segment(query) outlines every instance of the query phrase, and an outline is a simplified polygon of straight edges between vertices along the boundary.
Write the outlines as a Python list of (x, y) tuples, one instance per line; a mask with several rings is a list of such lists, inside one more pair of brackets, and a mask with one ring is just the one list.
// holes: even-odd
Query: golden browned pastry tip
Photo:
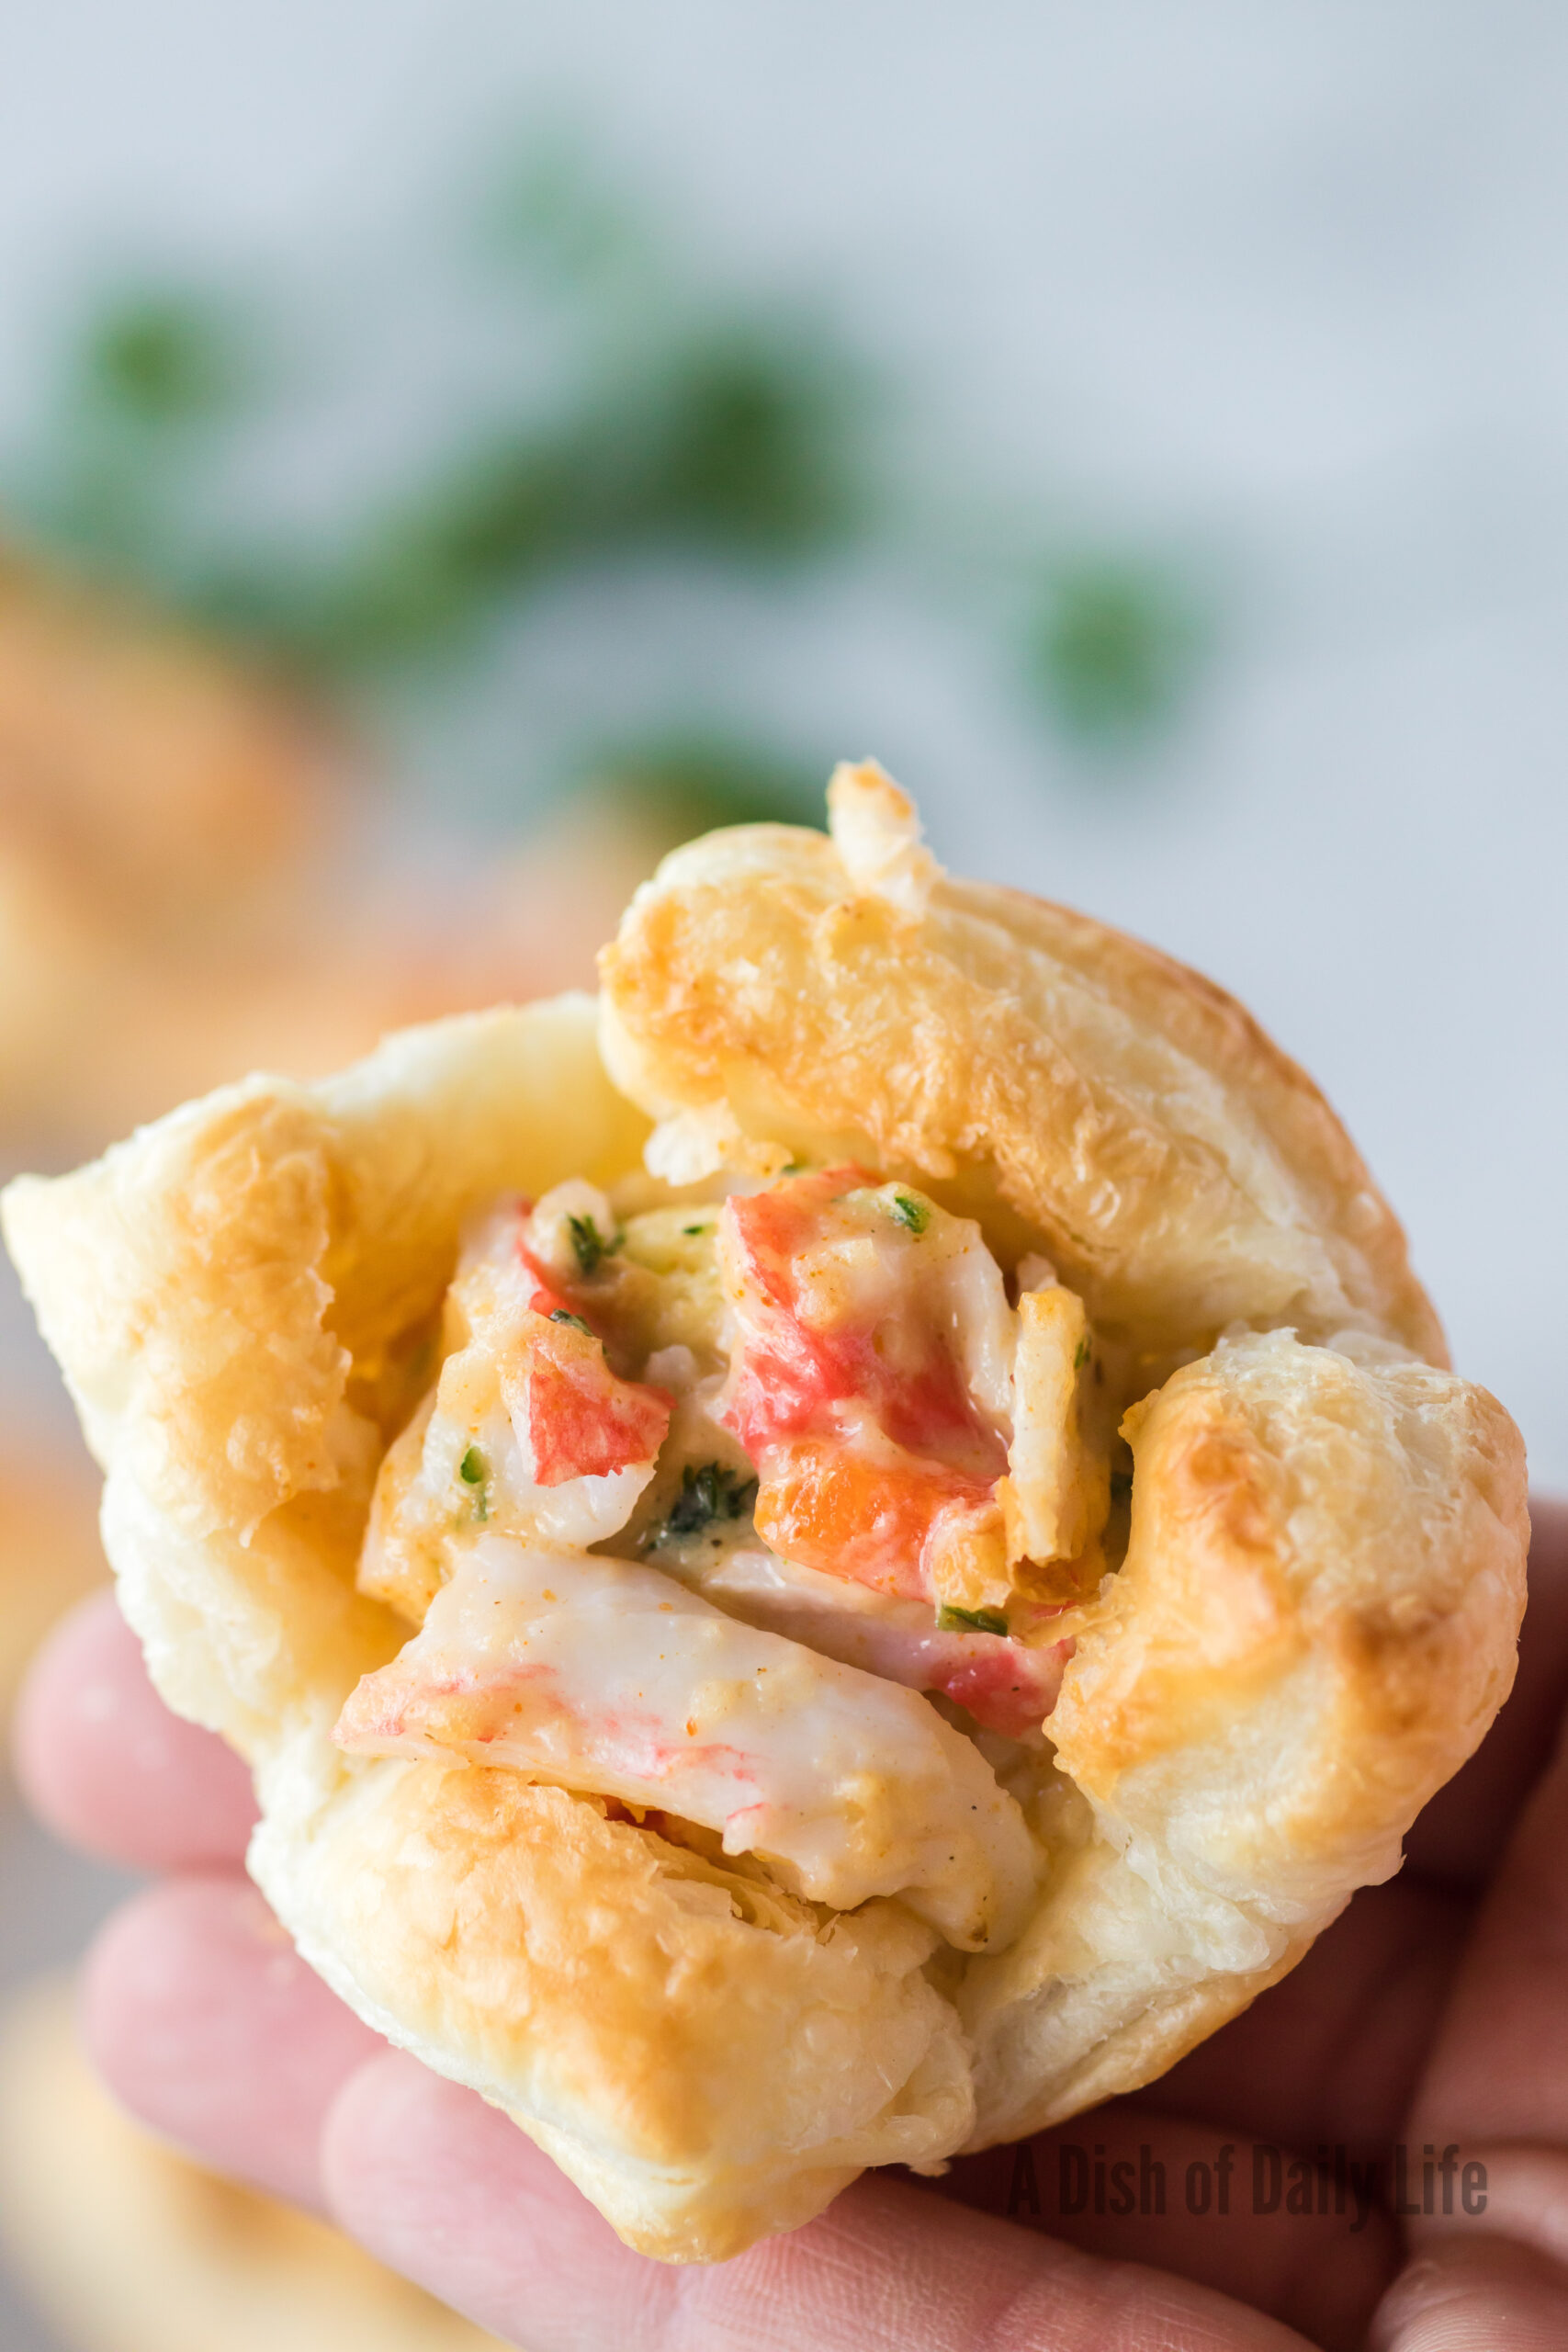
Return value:
[(1480, 1742), (1512, 1683), (1527, 1545), (1522, 1445), (1496, 1400), (1454, 1375), (1394, 1218), (1312, 1082), (1210, 983), (1081, 915), (941, 874), (903, 795), (871, 763), (834, 775), (828, 833), (754, 826), (680, 849), (637, 894), (602, 967), (604, 992), (468, 1016), (391, 1037), (371, 1059), (315, 1086), (256, 1078), (179, 1111), (70, 1177), (9, 1188), (6, 1235), (107, 1475), (105, 1530), (126, 1607), (169, 1703), (225, 1734), (254, 1765), (263, 1811), (250, 1867), (307, 1956), (368, 2022), (512, 2113), (638, 2248), (668, 2259), (717, 2259), (809, 2218), (865, 2165), (931, 2166), (1147, 2082), (1292, 1966), (1359, 1886), (1389, 1877), (1414, 1815)]
[(498, 2341), (381, 2266), (324, 2222), (204, 2172), (144, 2132), (118, 2109), (93, 2074), (77, 2039), (70, 1987), (46, 1980), (16, 1997), (0, 2021), (0, 2240), (17, 2278), (73, 2352), (503, 2352)]

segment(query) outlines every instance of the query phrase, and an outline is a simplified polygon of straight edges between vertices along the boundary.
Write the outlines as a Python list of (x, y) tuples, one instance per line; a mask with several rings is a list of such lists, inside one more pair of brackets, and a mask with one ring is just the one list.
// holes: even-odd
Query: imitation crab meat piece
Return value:
[(1021, 1815), (975, 1747), (916, 1694), (728, 1616), (655, 1568), (533, 1547), (481, 1535), (432, 1605), (423, 1628), (391, 1665), (364, 1679), (344, 1709), (334, 1736), (350, 1753), (468, 1759), (678, 1815), (721, 1832), (727, 1852), (759, 1854), (787, 1885), (840, 1909), (876, 1896), (897, 1896), (964, 1950), (1005, 1945), (1018, 1931), (1034, 1888), (1034, 1852)]
[(939, 1692), (964, 1708), (981, 1726), (1017, 1740), (1036, 1742), (1058, 1696), (1063, 1671), (1075, 1645), (1071, 1639), (1049, 1639), (1050, 1626), (1059, 1611), (1039, 1611), (1041, 1639), (1025, 1643), (994, 1632), (940, 1630), (924, 1604), (886, 1599), (877, 1592), (800, 1566), (758, 1546), (731, 1549), (701, 1580), (702, 1592), (731, 1614), (803, 1644), (821, 1654), (916, 1690)]
[(721, 1418), (759, 1467), (758, 1530), (775, 1549), (802, 1566), (855, 1579), (894, 1596), (974, 1607), (1008, 1589), (1004, 1520), (996, 1489), (1007, 1465), (1014, 1329), (999, 1272), (973, 1222), (949, 1216), (922, 1196), (846, 1166), (799, 1177), (727, 1203), (719, 1222), (720, 1263), (738, 1335)]
[(996, 1565), (1002, 1524), (992, 1487), (939, 1464), (931, 1464), (879, 1448), (868, 1456), (832, 1438), (771, 1446), (760, 1458), (762, 1467), (755, 1514), (757, 1530), (783, 1556), (867, 1585), (890, 1596), (942, 1600), (952, 1592), (970, 1596), (975, 1564), (983, 1577)]
[(651, 1476), (673, 1407), (667, 1392), (617, 1376), (600, 1340), (528, 1250), (528, 1205), (516, 1202), (487, 1217), (469, 1238), (447, 1298), (449, 1351), (433, 1394), (389, 1450), (379, 1476), (359, 1573), (360, 1587), (417, 1619), (449, 1572), (456, 1546), (479, 1525), (547, 1544), (591, 1544), (622, 1528)]

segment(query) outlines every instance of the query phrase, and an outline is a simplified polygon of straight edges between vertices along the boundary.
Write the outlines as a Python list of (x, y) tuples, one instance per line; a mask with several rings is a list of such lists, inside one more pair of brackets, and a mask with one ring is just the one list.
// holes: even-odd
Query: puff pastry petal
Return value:
[[(5, 1197), (6, 1236), (107, 1473), (104, 1531), (127, 1611), (169, 1703), (224, 1734), (254, 1765), (263, 1812), (250, 1866), (302, 1951), (363, 2018), (514, 2116), (640, 2249), (671, 2259), (716, 2259), (808, 2218), (865, 2165), (931, 2165), (1145, 2082), (1290, 1966), (1359, 1885), (1388, 1876), (1413, 1815), (1481, 1739), (1511, 1682), (1527, 1544), (1522, 1446), (1502, 1407), (1454, 1375), (1394, 1218), (1313, 1084), (1210, 984), (1098, 923), (1008, 891), (944, 879), (891, 782), (865, 768), (834, 780), (834, 838), (767, 826), (718, 834), (674, 854), (638, 896), (604, 964), (604, 994), (472, 1016), (394, 1036), (367, 1062), (315, 1086), (256, 1078), (175, 1114), (68, 1178), (17, 1181)], [(1056, 1757), (1023, 1754), (1011, 1781), (1039, 1855), (1039, 1898), (1007, 1950), (959, 1952), (896, 1899), (837, 1915), (712, 1838), (504, 1769), (343, 1752), (331, 1731), (356, 1681), (400, 1654), (409, 1625), (355, 1585), (372, 1487), (474, 1214), (503, 1194), (638, 1179), (645, 1151), (671, 1179), (717, 1167), (764, 1183), (795, 1158), (911, 1182), (979, 1225), (1003, 1267), (1045, 1259), (1085, 1306), (1134, 1464), (1125, 1554), (1064, 1625), (1077, 1644), (1048, 1728)]]

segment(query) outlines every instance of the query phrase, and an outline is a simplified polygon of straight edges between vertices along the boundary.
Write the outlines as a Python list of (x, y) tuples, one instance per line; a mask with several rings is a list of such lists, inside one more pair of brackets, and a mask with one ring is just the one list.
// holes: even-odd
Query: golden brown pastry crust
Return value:
[[(309, 1957), (371, 2023), (513, 2112), (640, 2248), (671, 2258), (718, 2258), (807, 2217), (863, 2164), (923, 2162), (1023, 2131), (1150, 2078), (1290, 1966), (1359, 1884), (1389, 1874), (1414, 1812), (1474, 1747), (1508, 1687), (1524, 1585), (1523, 1453), (1502, 1408), (1441, 1369), (1441, 1340), (1393, 1219), (1316, 1092), (1217, 991), (1098, 926), (1005, 893), (935, 882), (907, 854), (871, 889), (823, 838), (766, 828), (715, 836), (666, 862), (605, 959), (607, 1077), (583, 999), (410, 1031), (341, 1079), (310, 1088), (254, 1080), (165, 1120), (71, 1178), (11, 1188), (6, 1233), (107, 1471), (107, 1540), (160, 1689), (254, 1759), (265, 1813), (251, 1867)], [(581, 1798), (491, 1772), (343, 1757), (327, 1734), (357, 1675), (392, 1657), (407, 1630), (353, 1589), (353, 1566), (377, 1458), (412, 1401), (405, 1364), (450, 1275), (463, 1216), (491, 1194), (632, 1170), (654, 1117), (690, 1114), (756, 1165), (854, 1151), (981, 1216), (1000, 1255), (1044, 1248), (1121, 1351), (1132, 1416), (1136, 1504), (1126, 1565), (1082, 1614), (1054, 1728), (1062, 1767), (1034, 1807), (1043, 1860), (1038, 1912), (1010, 1951), (964, 1960), (891, 1902), (836, 1920), (772, 1887), (760, 1865), (712, 1863)]]
[[(1527, 1536), (1517, 1433), (1488, 1393), (1354, 1336), (1324, 1350), (1279, 1333), (1241, 1336), (1181, 1371), (1129, 1417), (1136, 1467), (1131, 1543), (1122, 1569), (1087, 1616), (1050, 1724), (1058, 1764), (1092, 1815), (1093, 1832), (1074, 1856), (1085, 1882), (1058, 1890), (1012, 1951), (971, 1964), (959, 2005), (976, 2046), (982, 2137), (1013, 2138), (1153, 2077), (1288, 1969), (1356, 1888), (1393, 1875), (1409, 1821), (1483, 1736), (1511, 1686)], [(1101, 1904), (1124, 1902), (1132, 1877), (1186, 1930), (1181, 1947), (1149, 1924), (1142, 1978), (1152, 1997), (1098, 2040), (1072, 2014), (1103, 1990), (1063, 1958), (1063, 1936), (1106, 1953), (1115, 1928), (1089, 1929)]]
[(407, 1625), (354, 1590), (354, 1567), (376, 1460), (408, 1396), (397, 1377), (398, 1347), (439, 1305), (467, 1216), (503, 1189), (541, 1192), (570, 1172), (603, 1181), (636, 1167), (647, 1125), (599, 1069), (590, 999), (461, 1019), (391, 1040), (373, 1060), (318, 1088), (254, 1080), (160, 1122), (71, 1178), (19, 1181), (7, 1193), (7, 1235), (107, 1475), (105, 1539), (157, 1686), (178, 1710), (226, 1735), (255, 1766), (265, 1813), (251, 1867), (299, 1943), (339, 1991), (391, 2037), (511, 2109), (648, 2251), (711, 2259), (807, 2217), (868, 2162), (932, 2159), (964, 2137), (974, 2108), (957, 2016), (921, 1973), (935, 1935), (893, 1904), (874, 1904), (835, 1926), (744, 1865), (718, 1868), (581, 1800), (494, 1775), (344, 1758), (329, 1731), (357, 1678), (397, 1654)]
[(656, 1115), (723, 1102), (749, 1137), (852, 1159), (925, 1182), (947, 1204), (983, 1215), (1002, 1249), (1043, 1248), (1100, 1325), (1131, 1324), (1174, 1345), (1206, 1344), (1233, 1320), (1286, 1323), (1314, 1338), (1351, 1324), (1385, 1332), (1432, 1362), (1447, 1362), (1437, 1317), (1409, 1270), (1403, 1234), (1342, 1128), (1309, 1079), (1272, 1046), (1244, 1010), (1200, 975), (1089, 919), (997, 887), (939, 879), (919, 925), (877, 894), (852, 892), (831, 841), (797, 828), (751, 827), (709, 837), (674, 854), (638, 894), (603, 963), (608, 1060), (617, 1080)]

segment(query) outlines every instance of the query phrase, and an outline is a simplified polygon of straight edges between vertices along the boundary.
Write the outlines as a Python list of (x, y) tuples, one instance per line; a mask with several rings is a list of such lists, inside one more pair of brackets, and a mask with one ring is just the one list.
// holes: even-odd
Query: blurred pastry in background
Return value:
[(14, 1414), (0, 1453), (0, 1728), (7, 1722), (28, 1661), (55, 1620), (95, 1586), (107, 1582), (109, 1574), (97, 1531), (98, 1474), (71, 1432), (38, 1428), (29, 1434), (17, 1427)]
[(254, 1068), (311, 1078), (361, 1056), (388, 1030), (468, 1007), (593, 984), (593, 961), (632, 889), (701, 816), (724, 822), (755, 779), (707, 746), (604, 761), (571, 798), (509, 846), (406, 809), (344, 722), (297, 684), (197, 636), (146, 606), (0, 551), (0, 1161), (62, 1165), (211, 1086)]
[(125, 2116), (97, 2082), (76, 2038), (71, 1988), (54, 1980), (33, 1985), (11, 2005), (0, 2028), (0, 2238), (17, 2278), (71, 2352), (505, 2352), (496, 2340), (381, 2266), (324, 2222), (209, 2175), (152, 2140)]
[(8, 851), (27, 848), (73, 874), (84, 899), (118, 927), (168, 937), (213, 933), (258, 903), (319, 837), (347, 773), (344, 748), (302, 698), (128, 597), (85, 585), (0, 550), (0, 804)]
[(322, 716), (276, 681), (240, 665), (130, 599), (83, 584), (0, 549), (0, 1125), (5, 1137), (59, 1138), (66, 1148), (100, 1128), (99, 1090), (124, 1094), (131, 1068), (194, 985), (269, 950), (291, 918), (299, 872), (322, 865), (355, 809), (349, 753)]
[(254, 1023), (288, 1047), (229, 1057), (222, 1079), (264, 1063), (308, 1077), (330, 1070), (332, 1040), (357, 1021), (352, 1050), (363, 1053), (387, 1031), (455, 1012), (581, 988), (597, 990), (597, 952), (615, 934), (626, 901), (669, 852), (699, 832), (740, 822), (817, 822), (822, 795), (816, 769), (748, 740), (695, 727), (601, 751), (581, 766), (568, 792), (512, 839), (452, 824), (395, 827), (384, 814), (378, 854), (365, 862), (356, 887), (332, 876), (314, 932), (314, 951), (291, 972), (292, 996), (280, 985), (255, 999)]
[(73, 1131), (93, 1148), (201, 1090), (258, 1069), (309, 1080), (370, 1051), (386, 1032), (451, 1012), (594, 984), (594, 961), (631, 889), (652, 870), (672, 838), (645, 813), (593, 799), (554, 815), (524, 842), (486, 847), (452, 828), (441, 839), (367, 821), (343, 854), (296, 869), (292, 899), (262, 936), (215, 942), (199, 953), (151, 952), (117, 973), (114, 1001), (96, 1016), (98, 1039), (73, 1051), (74, 1083), (62, 1078), (43, 1139), (51, 1159)]

